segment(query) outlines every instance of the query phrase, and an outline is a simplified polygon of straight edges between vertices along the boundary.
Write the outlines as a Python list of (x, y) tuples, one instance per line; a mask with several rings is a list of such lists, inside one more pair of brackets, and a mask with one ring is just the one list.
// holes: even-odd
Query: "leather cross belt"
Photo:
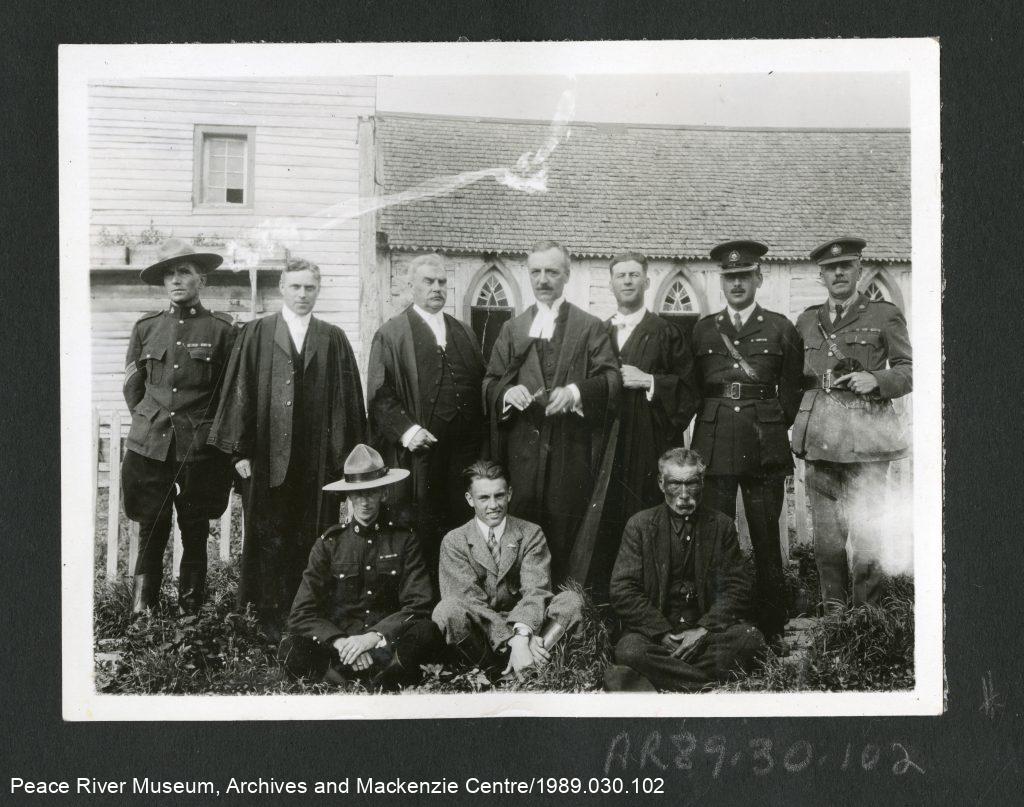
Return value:
[(777, 386), (769, 385), (735, 382), (727, 383), (705, 384), (704, 389), (704, 396), (711, 398), (724, 398), (732, 400), (742, 400), (746, 399), (761, 400), (777, 398)]

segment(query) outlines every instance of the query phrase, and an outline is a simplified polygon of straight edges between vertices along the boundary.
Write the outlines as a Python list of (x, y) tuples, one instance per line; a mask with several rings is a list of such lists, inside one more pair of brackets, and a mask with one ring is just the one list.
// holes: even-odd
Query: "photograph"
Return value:
[(60, 132), (63, 694), (64, 720), (225, 720), (533, 716), (935, 715), (943, 713), (942, 416), (938, 42), (894, 39), (665, 42), (60, 46)]

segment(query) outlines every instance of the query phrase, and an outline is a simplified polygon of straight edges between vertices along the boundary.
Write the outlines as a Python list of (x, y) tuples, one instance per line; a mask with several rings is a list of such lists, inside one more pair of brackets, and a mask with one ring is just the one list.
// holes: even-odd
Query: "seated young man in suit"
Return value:
[(278, 653), (287, 672), (293, 677), (340, 683), (355, 676), (365, 680), (371, 689), (393, 689), (420, 679), (420, 664), (434, 660), (444, 648), (440, 633), (429, 617), (432, 594), (431, 583), (413, 529), (393, 521), (384, 508), (388, 487), (408, 476), (407, 469), (388, 469), (377, 451), (360, 443), (345, 460), (343, 480), (326, 485), (323, 490), (347, 492), (353, 519), (329, 528), (314, 545), (290, 613), (289, 634), (283, 639)]
[(572, 590), (553, 595), (551, 591), (550, 552), (540, 526), (507, 515), (512, 492), (505, 469), (496, 463), (480, 460), (465, 470), (466, 497), (475, 517), (443, 538), (440, 553), (439, 577), (441, 600), (434, 610), (432, 619), (464, 660), (485, 670), (516, 674), (533, 665), (543, 666), (550, 659), (550, 648), (581, 619), (582, 599)]
[(757, 628), (748, 622), (753, 584), (743, 562), (733, 521), (725, 515), (700, 504), (705, 466), (698, 452), (683, 448), (672, 448), (660, 456), (658, 481), (665, 498), (664, 503), (636, 514), (627, 522), (610, 583), (611, 603), (625, 630), (614, 651), (617, 664), (607, 668), (604, 687), (611, 691), (698, 691), (729, 678), (734, 672), (748, 668), (755, 657), (764, 651), (764, 638)]

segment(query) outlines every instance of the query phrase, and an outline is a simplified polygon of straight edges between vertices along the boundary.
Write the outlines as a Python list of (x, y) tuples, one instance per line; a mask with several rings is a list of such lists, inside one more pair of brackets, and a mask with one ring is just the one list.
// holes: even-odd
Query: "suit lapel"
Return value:
[(535, 385), (543, 385), (543, 373), (537, 351), (532, 349), (534, 340), (529, 335), (529, 331), (537, 311), (536, 305), (531, 305), (524, 314), (512, 320), (513, 354), (513, 362), (519, 365), (516, 371), (517, 383), (524, 383), (532, 394), (536, 392)]
[(521, 534), (518, 526), (513, 526), (511, 519), (506, 518), (506, 529), (501, 541), (500, 561), (497, 570), (497, 583), (501, 581), (514, 566), (518, 559)]
[(482, 566), (490, 572), (497, 575), (498, 570), (485, 538), (480, 534), (475, 518), (466, 525), (465, 532), (465, 538), (470, 547), (472, 557)]
[(659, 602), (663, 603), (667, 601), (671, 552), (670, 544), (671, 526), (669, 518), (667, 505), (662, 504), (659, 508), (655, 521), (654, 539), (657, 543), (653, 556), (655, 560), (658, 584)]

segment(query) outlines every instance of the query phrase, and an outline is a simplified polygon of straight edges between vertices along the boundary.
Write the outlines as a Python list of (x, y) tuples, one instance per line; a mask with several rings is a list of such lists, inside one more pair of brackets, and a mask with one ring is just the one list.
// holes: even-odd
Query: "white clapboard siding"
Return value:
[[(344, 329), (359, 352), (359, 220), (352, 215), (359, 192), (359, 148), (356, 137), (359, 118), (375, 113), (377, 80), (372, 76), (340, 79), (245, 78), (113, 79), (92, 82), (89, 95), (90, 245), (97, 256), (102, 236), (122, 235), (136, 242), (142, 232), (154, 229), (163, 237), (218, 239), (226, 245), (206, 248), (226, 254), (232, 247), (271, 242), (320, 265), (324, 283), (316, 314)], [(161, 289), (132, 284), (132, 277), (103, 275), (104, 267), (92, 266), (92, 372), (94, 405), (105, 412), (121, 411), (129, 422), (121, 396), (124, 357), (131, 327), (141, 314), (164, 306)], [(253, 206), (235, 210), (206, 209), (193, 206), (194, 133), (196, 125), (243, 126), (254, 130)], [(209, 308), (231, 312), (239, 321), (251, 320), (250, 290), (243, 274), (236, 285), (207, 287), (202, 298)], [(279, 295), (274, 289), (262, 291), (256, 317), (280, 309)]]

